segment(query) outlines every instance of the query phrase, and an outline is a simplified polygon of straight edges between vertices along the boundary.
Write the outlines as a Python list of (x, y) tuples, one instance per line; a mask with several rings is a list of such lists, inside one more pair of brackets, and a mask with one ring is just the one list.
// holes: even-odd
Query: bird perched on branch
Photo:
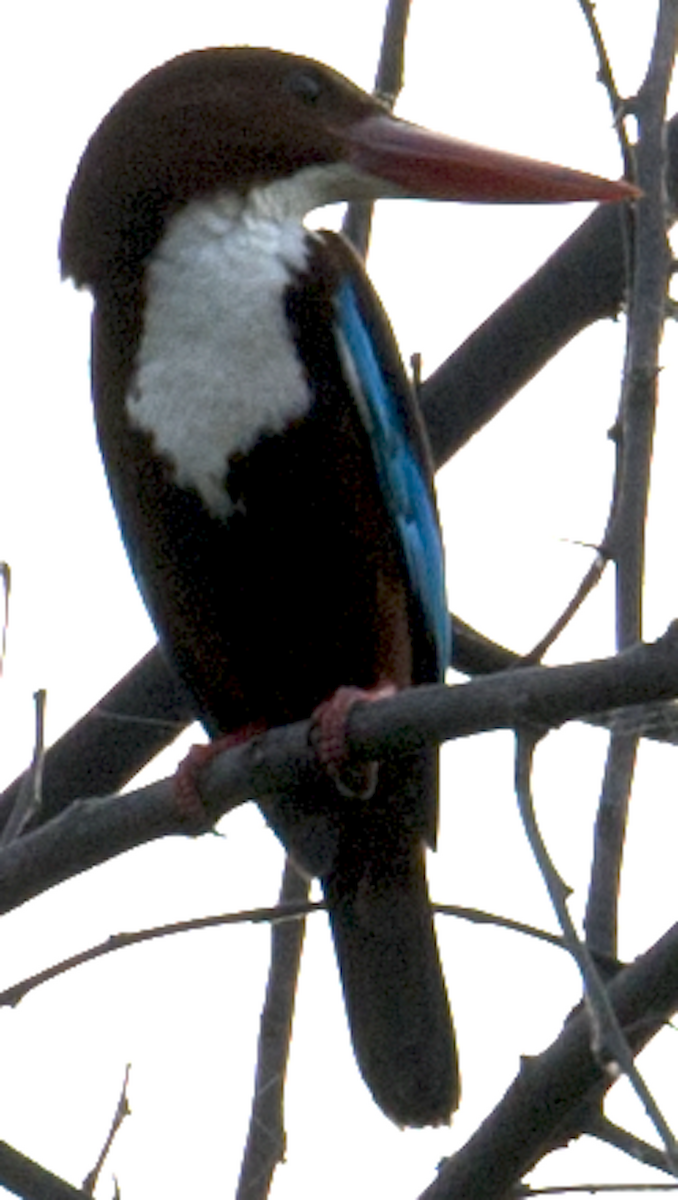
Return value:
[(397, 120), (378, 102), (324, 65), (268, 49), (220, 48), (185, 54), (153, 71), (125, 93), (90, 139), (68, 197), (61, 238), (62, 273), (93, 292), (93, 390), (100, 446), (132, 567), (166, 653), (194, 699), (196, 713), (215, 740), (316, 715), (331, 769), (318, 787), (260, 801), (265, 815), (301, 867), (319, 877), (327, 900), (355, 1053), (361, 1071), (379, 1106), (399, 1125), (447, 1122), (459, 1099), (457, 1056), (426, 886), (424, 852), (436, 842), (437, 750), (393, 748), (378, 769), (354, 772), (341, 759), (341, 721), (353, 700), (441, 679), (450, 653), (442, 552), (425, 433), (388, 321), (356, 255), (339, 235), (305, 229), (304, 215), (327, 202), (378, 197), (524, 201), (621, 198), (625, 186), (470, 146)]

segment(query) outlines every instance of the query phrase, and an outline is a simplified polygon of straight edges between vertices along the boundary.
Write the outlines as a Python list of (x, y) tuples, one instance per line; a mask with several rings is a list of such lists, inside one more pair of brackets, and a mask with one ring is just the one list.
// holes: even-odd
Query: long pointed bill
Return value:
[(460, 141), (384, 114), (363, 119), (352, 126), (348, 132), (351, 163), (359, 169), (395, 184), (411, 196), (431, 199), (502, 203), (532, 203), (582, 200), (615, 201), (639, 197), (640, 191), (625, 181), (611, 181), (592, 175)]

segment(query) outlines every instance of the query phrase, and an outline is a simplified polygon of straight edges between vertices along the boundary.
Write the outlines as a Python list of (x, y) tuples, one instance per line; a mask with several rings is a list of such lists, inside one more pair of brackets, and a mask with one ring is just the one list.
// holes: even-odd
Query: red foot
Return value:
[(244, 743), (255, 735), (264, 731), (266, 727), (262, 722), (252, 722), (229, 734), (222, 735), (205, 744), (194, 744), (176, 770), (174, 782), (176, 804), (182, 819), (203, 828), (213, 824), (204, 807), (200, 793), (199, 777), (203, 769), (217, 756), (222, 752)]
[(320, 704), (313, 713), (313, 721), (317, 731), (316, 746), (318, 756), (341, 793), (345, 796), (369, 800), (376, 787), (378, 764), (374, 762), (364, 763), (351, 763), (346, 739), (347, 719), (352, 708), (359, 703), (374, 703), (395, 695), (397, 688), (392, 683), (384, 682), (368, 690), (352, 686), (339, 688), (330, 698)]

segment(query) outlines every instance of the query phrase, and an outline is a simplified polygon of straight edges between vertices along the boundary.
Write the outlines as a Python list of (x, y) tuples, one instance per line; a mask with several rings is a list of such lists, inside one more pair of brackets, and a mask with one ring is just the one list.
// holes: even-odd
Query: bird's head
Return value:
[(69, 193), (62, 230), (60, 251), (63, 274), (96, 288), (112, 278), (137, 272), (162, 235), (167, 220), (191, 200), (225, 193), (241, 198), (275, 192), (276, 203), (295, 217), (323, 204), (356, 198), (403, 197), (502, 202), (529, 202), (583, 199), (617, 200), (637, 194), (631, 186), (456, 141), (393, 117), (382, 104), (334, 71), (310, 59), (268, 49), (239, 47), (210, 49), (183, 54), (149, 73), (123, 95), (90, 139)]

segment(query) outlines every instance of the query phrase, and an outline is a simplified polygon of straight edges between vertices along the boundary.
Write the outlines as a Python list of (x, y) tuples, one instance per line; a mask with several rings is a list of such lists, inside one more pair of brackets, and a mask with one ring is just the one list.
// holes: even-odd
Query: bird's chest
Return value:
[(175, 218), (146, 270), (143, 324), (133, 377), (124, 402), (131, 425), (151, 435), (154, 451), (166, 461), (176, 484), (197, 494), (212, 516), (228, 518), (234, 506), (227, 484), (231, 463), (247, 456), (264, 437), (281, 433), (308, 411), (312, 398), (304, 367), (296, 349), (286, 314), (286, 295), (293, 278), (305, 268), (308, 236), (302, 227), (262, 221), (238, 222), (201, 211)]

